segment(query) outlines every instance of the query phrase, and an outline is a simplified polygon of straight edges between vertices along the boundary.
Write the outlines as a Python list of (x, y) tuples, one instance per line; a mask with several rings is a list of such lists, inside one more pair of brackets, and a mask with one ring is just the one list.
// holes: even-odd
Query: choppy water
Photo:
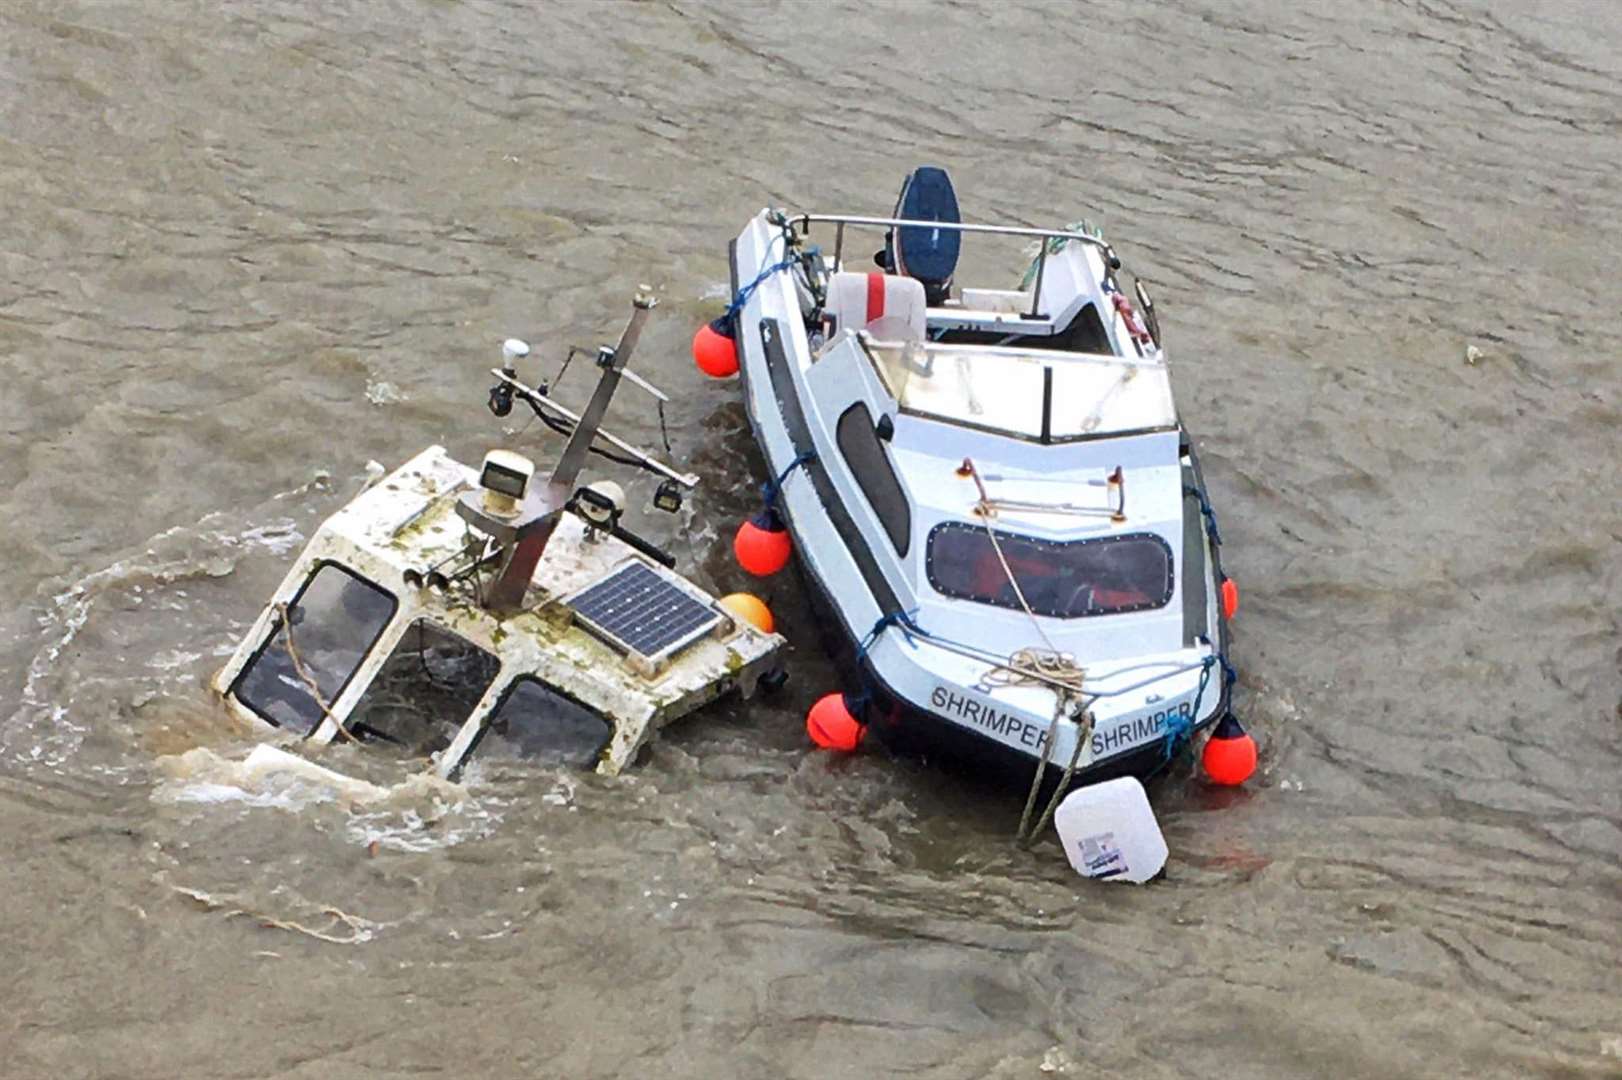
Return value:
[[(1622, 15), (1608, 2), (956, 4), (517, 4), (483, 0), (9, 0), (0, 9), (0, 536), (0, 1074), (10, 1077), (493, 1076), (1622, 1075), (1622, 493), (1617, 464), (1622, 415)], [(939, 771), (870, 754), (838, 762), (806, 750), (801, 710), (834, 681), (788, 582), (767, 589), (800, 647), (782, 704), (712, 713), (667, 737), (644, 770), (615, 783), (504, 764), (477, 771), (464, 800), (424, 786), (354, 807), (286, 789), (243, 794), (219, 768), (175, 765), (186, 750), (238, 757), (247, 745), (201, 689), (305, 536), (353, 491), (367, 459), (396, 463), (433, 440), (471, 457), (501, 435), (480, 406), (498, 340), (519, 332), (548, 358), (613, 335), (640, 280), (663, 291), (638, 366), (672, 389), (675, 453), (712, 476), (689, 517), (650, 521), (711, 585), (742, 585), (720, 542), (750, 503), (749, 442), (733, 390), (692, 373), (684, 341), (723, 289), (725, 241), (764, 203), (883, 212), (908, 167), (949, 164), (969, 215), (1037, 225), (1092, 215), (1158, 290), (1184, 412), (1198, 434), (1244, 604), (1237, 625), (1241, 707), (1264, 743), (1262, 771), (1243, 793), (1216, 793), (1182, 771), (1155, 792), (1174, 855), (1167, 880), (1141, 891), (1078, 882), (1055, 849), (1011, 850), (1021, 794), (962, 790)], [(617, 423), (651, 442), (657, 431), (627, 393)], [(380, 780), (387, 771), (338, 747), (328, 757)], [(342, 945), (263, 925), (269, 918), (325, 930)]]

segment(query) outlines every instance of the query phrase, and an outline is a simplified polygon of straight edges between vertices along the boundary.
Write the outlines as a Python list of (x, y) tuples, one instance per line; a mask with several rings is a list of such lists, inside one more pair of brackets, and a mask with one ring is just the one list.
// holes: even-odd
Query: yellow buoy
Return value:
[(764, 633), (772, 633), (774, 629), (774, 619), (767, 605), (756, 596), (746, 593), (734, 593), (721, 598), (719, 604), (735, 616), (746, 621)]

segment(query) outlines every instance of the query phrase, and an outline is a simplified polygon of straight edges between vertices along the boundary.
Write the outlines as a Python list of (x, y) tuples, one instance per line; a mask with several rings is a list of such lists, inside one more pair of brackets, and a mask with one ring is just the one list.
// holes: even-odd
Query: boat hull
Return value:
[[(1040, 757), (1016, 749), (953, 720), (893, 689), (861, 651), (859, 643), (846, 634), (830, 594), (804, 562), (796, 558), (792, 564), (821, 629), (823, 650), (846, 675), (842, 689), (852, 702), (861, 702), (859, 718), (889, 751), (970, 769), (993, 782), (1028, 783)], [(1166, 770), (1186, 746), (1169, 756), (1162, 739), (1078, 767), (1072, 783), (1095, 783), (1127, 774), (1145, 781)], [(1217, 724), (1230, 710), (1230, 687), (1219, 677), (1220, 697), (1217, 709), (1193, 728), (1196, 733)], [(1049, 761), (1045, 783), (1057, 783), (1062, 777), (1066, 761)], [(1226, 655), (1226, 630), (1224, 626), (1221, 655)]]

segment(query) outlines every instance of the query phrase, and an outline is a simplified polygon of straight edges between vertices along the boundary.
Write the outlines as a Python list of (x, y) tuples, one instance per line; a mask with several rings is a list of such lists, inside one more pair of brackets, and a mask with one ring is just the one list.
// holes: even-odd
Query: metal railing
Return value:
[(1030, 312), (1024, 317), (1040, 320), (1040, 298), (1050, 238), (1075, 241), (1093, 246), (1100, 251), (1108, 271), (1120, 270), (1121, 262), (1111, 246), (1101, 238), (1073, 231), (924, 220), (874, 217), (852, 215), (799, 213), (794, 215), (785, 215), (784, 224), (808, 237), (811, 225), (816, 223), (833, 224), (835, 228), (834, 265), (841, 265), (845, 228), (849, 226), (890, 229), (912, 227), (968, 233), (1035, 238), (1040, 240)]

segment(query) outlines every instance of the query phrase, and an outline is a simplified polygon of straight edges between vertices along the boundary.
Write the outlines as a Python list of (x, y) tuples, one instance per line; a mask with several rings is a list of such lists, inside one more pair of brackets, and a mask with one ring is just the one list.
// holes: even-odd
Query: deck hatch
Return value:
[(618, 648), (652, 660), (664, 657), (709, 632), (721, 622), (722, 614), (643, 562), (633, 560), (565, 601), (579, 620), (593, 632)]

